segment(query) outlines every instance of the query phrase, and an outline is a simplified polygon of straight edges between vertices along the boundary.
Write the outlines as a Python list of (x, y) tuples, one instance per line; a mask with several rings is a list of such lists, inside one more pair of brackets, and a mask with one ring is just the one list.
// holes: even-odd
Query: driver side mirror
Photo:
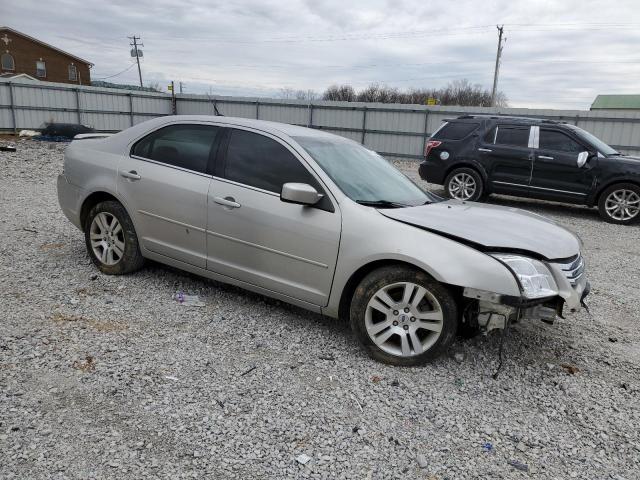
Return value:
[(580, 169), (581, 168), (586, 164), (589, 159), (590, 155), (588, 151), (583, 151), (578, 154), (577, 161), (577, 165)]
[(318, 193), (316, 189), (310, 185), (302, 183), (285, 183), (282, 187), (280, 198), (283, 202), (310, 206), (315, 204), (323, 198), (323, 195)]

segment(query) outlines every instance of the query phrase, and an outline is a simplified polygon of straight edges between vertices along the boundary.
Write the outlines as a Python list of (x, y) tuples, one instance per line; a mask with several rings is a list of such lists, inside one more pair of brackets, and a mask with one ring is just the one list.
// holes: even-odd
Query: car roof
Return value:
[(515, 123), (532, 124), (538, 124), (542, 123), (560, 125), (566, 124), (568, 122), (532, 117), (524, 117), (504, 115), (476, 114), (459, 115), (456, 119), (462, 120), (466, 119), (489, 120), (493, 120), (506, 121)]
[(265, 132), (277, 135), (284, 134), (288, 136), (295, 137), (341, 138), (341, 137), (318, 130), (301, 126), (269, 121), (234, 117), (207, 115), (171, 115), (173, 116), (162, 117), (165, 121), (169, 118), (172, 122), (177, 120), (182, 122), (197, 121), (213, 121), (231, 126), (242, 126), (259, 129)]

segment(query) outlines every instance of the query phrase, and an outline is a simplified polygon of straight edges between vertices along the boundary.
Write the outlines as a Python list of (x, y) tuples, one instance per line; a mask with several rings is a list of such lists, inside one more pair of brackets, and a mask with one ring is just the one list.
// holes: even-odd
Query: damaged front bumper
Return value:
[(557, 317), (563, 318), (565, 308), (572, 314), (583, 308), (588, 309), (585, 300), (590, 292), (590, 284), (584, 274), (584, 260), (580, 256), (568, 263), (546, 263), (557, 285), (557, 295), (545, 298), (535, 299), (529, 299), (524, 296), (518, 297), (501, 295), (496, 293), (470, 288), (465, 288), (462, 295), (473, 303), (468, 305), (463, 316), (463, 321), (475, 324), (482, 331), (487, 332), (494, 329), (504, 329), (509, 322), (521, 320), (539, 320), (549, 323), (553, 323)]

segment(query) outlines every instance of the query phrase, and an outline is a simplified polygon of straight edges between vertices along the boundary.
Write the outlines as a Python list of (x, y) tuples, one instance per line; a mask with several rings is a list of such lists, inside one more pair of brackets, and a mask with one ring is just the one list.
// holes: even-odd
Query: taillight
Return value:
[(428, 157), (429, 154), (432, 149), (440, 146), (443, 142), (435, 140), (431, 140), (427, 142), (425, 150), (425, 157)]

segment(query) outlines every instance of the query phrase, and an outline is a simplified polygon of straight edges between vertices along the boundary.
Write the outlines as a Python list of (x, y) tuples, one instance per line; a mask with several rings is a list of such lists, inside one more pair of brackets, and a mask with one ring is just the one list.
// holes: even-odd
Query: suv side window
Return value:
[(218, 148), (216, 139), (219, 127), (206, 125), (186, 124), (179, 124), (165, 127), (153, 132), (137, 142), (133, 147), (131, 153), (133, 155), (201, 173), (206, 173), (210, 155), (214, 146)]
[(479, 125), (478, 123), (464, 122), (449, 122), (441, 128), (433, 135), (432, 139), (443, 140), (461, 140), (477, 129)]
[(572, 153), (578, 153), (585, 150), (585, 148), (564, 133), (558, 131), (541, 129), (540, 132), (539, 145), (539, 149), (550, 150)]
[(529, 141), (530, 127), (499, 125), (497, 125), (497, 135), (494, 129), (492, 132), (494, 137), (489, 136), (489, 138), (495, 138), (495, 145), (502, 145), (528, 148)]
[(239, 129), (232, 129), (227, 152), (224, 176), (228, 179), (247, 185), (280, 194), (283, 183), (294, 182), (310, 184), (320, 191), (321, 190), (316, 180), (294, 155), (282, 145), (274, 140), (263, 135)]

